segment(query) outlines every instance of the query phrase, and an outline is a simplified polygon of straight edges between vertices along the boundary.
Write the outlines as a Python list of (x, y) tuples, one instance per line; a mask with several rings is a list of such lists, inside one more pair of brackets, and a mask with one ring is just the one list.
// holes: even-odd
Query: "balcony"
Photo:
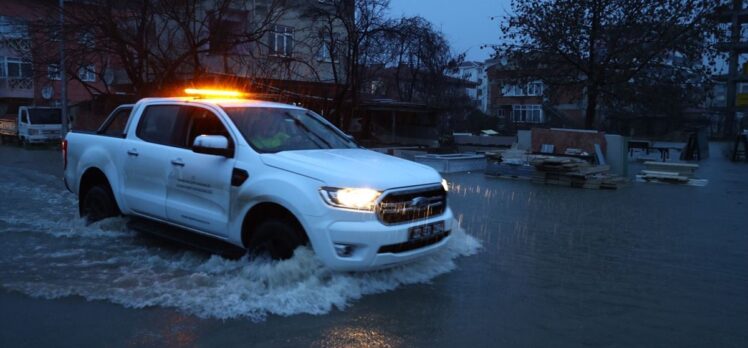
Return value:
[(34, 94), (34, 86), (32, 78), (0, 78), (0, 98), (33, 98)]

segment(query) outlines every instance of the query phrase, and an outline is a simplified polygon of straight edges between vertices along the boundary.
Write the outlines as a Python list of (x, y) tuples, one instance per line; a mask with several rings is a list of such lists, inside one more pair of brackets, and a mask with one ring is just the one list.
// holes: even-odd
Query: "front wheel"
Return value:
[(80, 216), (86, 219), (87, 223), (91, 223), (110, 217), (118, 216), (120, 214), (115, 200), (109, 188), (101, 185), (97, 185), (89, 189), (79, 201), (79, 206)]
[(291, 258), (295, 249), (305, 243), (303, 232), (297, 224), (280, 218), (270, 218), (263, 221), (257, 226), (249, 243), (249, 252), (256, 255), (261, 254), (268, 254), (272, 259), (279, 260), (283, 260)]

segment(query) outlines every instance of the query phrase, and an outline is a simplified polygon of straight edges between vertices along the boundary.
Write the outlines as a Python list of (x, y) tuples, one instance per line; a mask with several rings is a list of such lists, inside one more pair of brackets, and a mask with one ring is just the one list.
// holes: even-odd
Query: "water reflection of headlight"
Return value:
[(402, 341), (399, 337), (393, 336), (379, 330), (360, 327), (345, 327), (341, 328), (334, 328), (325, 332), (323, 337), (317, 342), (319, 346), (326, 347), (398, 347), (402, 345)]

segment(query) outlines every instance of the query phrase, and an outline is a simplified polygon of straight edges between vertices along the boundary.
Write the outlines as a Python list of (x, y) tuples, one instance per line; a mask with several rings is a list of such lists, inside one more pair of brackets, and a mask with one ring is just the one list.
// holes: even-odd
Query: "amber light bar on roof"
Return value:
[(246, 96), (248, 94), (238, 91), (230, 90), (210, 89), (186, 88), (184, 91), (187, 95), (193, 96), (210, 97), (237, 98)]

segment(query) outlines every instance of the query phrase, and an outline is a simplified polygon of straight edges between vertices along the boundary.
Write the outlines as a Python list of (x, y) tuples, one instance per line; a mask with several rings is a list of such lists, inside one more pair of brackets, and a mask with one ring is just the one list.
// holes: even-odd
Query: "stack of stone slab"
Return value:
[(661, 162), (649, 161), (644, 163), (645, 168), (637, 177), (639, 180), (648, 182), (652, 181), (668, 183), (687, 184), (694, 179), (695, 172), (699, 167), (697, 164), (683, 163)]

